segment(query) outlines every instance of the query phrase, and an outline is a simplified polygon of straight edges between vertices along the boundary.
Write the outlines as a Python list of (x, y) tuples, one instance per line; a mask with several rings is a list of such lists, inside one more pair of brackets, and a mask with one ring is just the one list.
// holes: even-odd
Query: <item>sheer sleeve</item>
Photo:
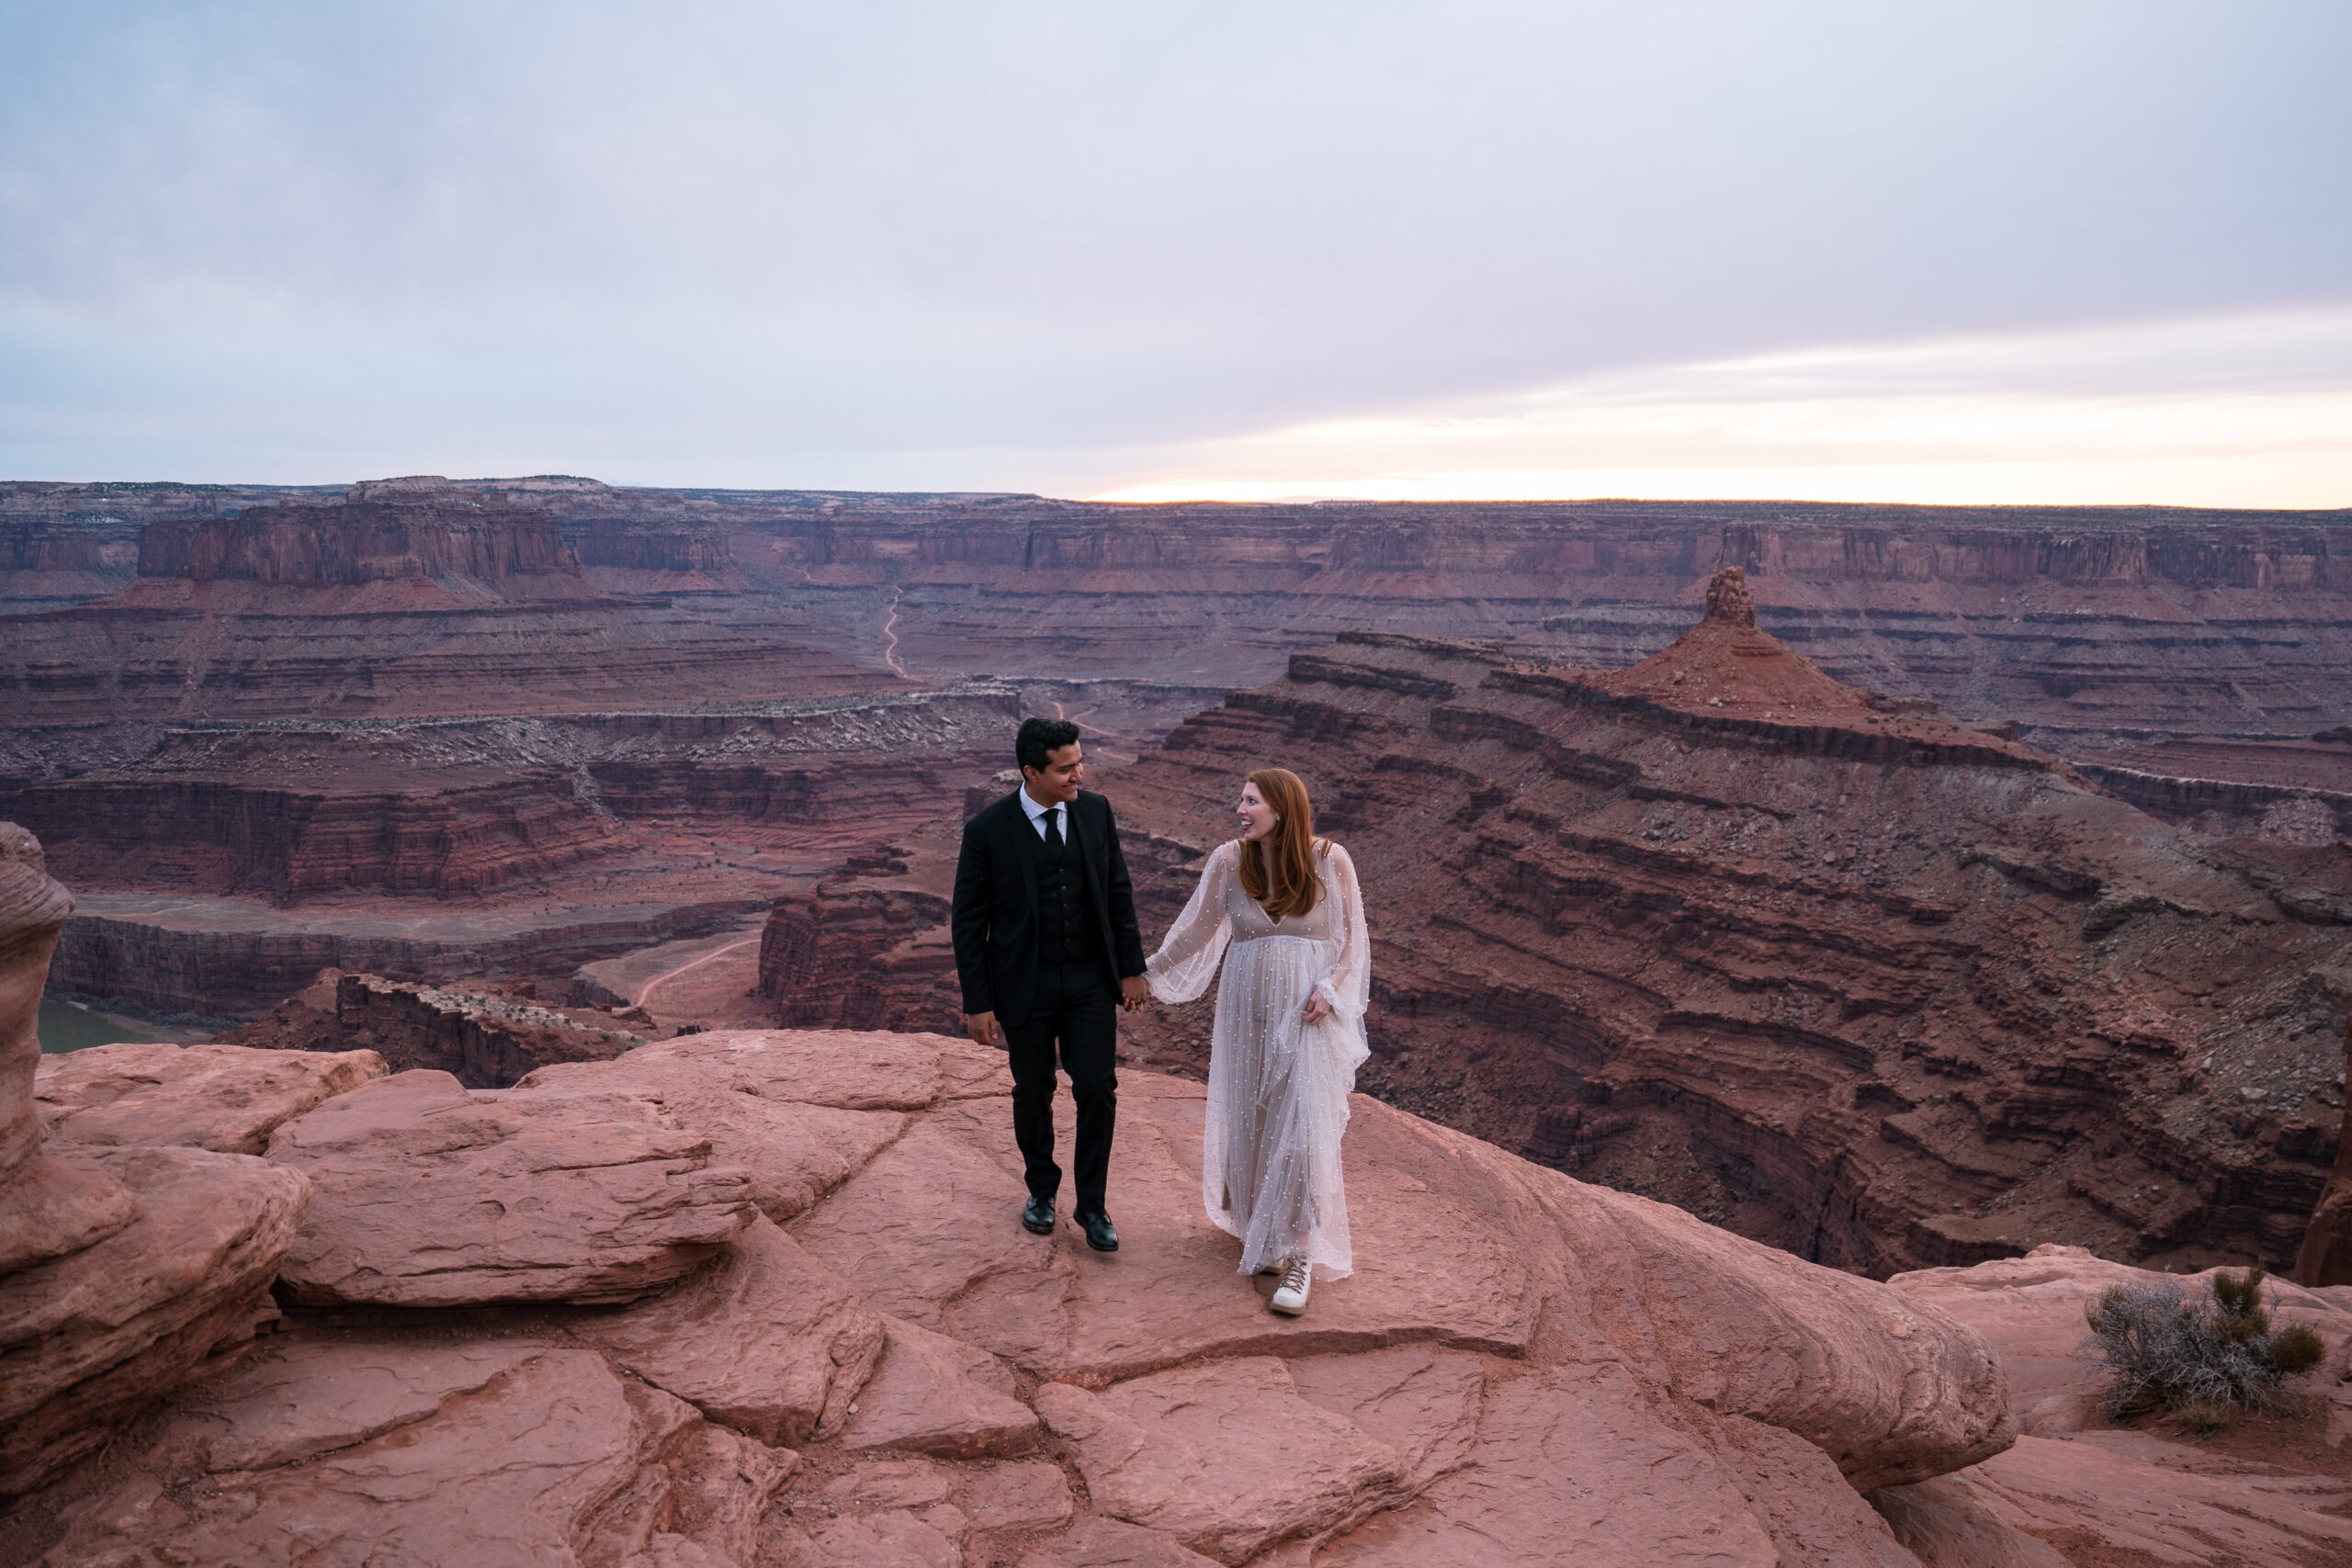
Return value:
[(1325, 859), (1324, 876), (1327, 889), (1335, 901), (1333, 927), (1336, 955), (1332, 971), (1316, 987), (1344, 1022), (1360, 1022), (1368, 1006), (1370, 957), (1368, 935), (1361, 893), (1351, 857), (1342, 847), (1332, 843)]
[(1207, 859), (1193, 894), (1159, 948), (1147, 963), (1146, 978), (1154, 998), (1166, 1004), (1194, 1000), (1207, 990), (1230, 940), (1230, 924), (1226, 906), (1226, 883), (1234, 874), (1238, 855), (1231, 841), (1220, 844)]

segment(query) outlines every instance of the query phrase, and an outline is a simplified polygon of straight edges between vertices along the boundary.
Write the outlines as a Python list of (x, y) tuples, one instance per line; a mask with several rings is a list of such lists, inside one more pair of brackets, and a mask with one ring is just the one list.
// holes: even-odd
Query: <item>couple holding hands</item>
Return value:
[(1028, 718), (1015, 738), (1022, 788), (978, 812), (965, 828), (953, 900), (954, 947), (967, 1025), (975, 1041), (1007, 1051), (1013, 1081), (1013, 1121), (1030, 1196), (1021, 1222), (1033, 1234), (1050, 1234), (1062, 1172), (1054, 1159), (1056, 1063), (1069, 1075), (1076, 1113), (1073, 1217), (1096, 1251), (1118, 1248), (1104, 1196), (1115, 1117), (1115, 1010), (1196, 999), (1224, 968), (1216, 997), (1203, 1146), (1204, 1203), (1210, 1220), (1241, 1241), (1240, 1273), (1281, 1275), (1269, 1305), (1281, 1314), (1303, 1313), (1315, 1279), (1344, 1278), (1352, 1269), (1340, 1152), (1354, 1072), (1367, 1055), (1368, 941), (1355, 871), (1344, 849), (1315, 836), (1306, 786), (1286, 769), (1252, 772), (1239, 789), (1237, 835), (1210, 852), (1189, 902), (1155, 953), (1146, 959), (1114, 819), (1105, 797), (1086, 791), (1080, 729), (1069, 721)]

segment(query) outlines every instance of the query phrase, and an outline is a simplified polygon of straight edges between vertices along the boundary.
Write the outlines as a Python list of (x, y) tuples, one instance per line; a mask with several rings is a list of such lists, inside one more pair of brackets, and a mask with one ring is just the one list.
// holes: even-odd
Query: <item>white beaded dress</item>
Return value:
[[(1224, 961), (1216, 1005), (1203, 1149), (1204, 1201), (1210, 1220), (1244, 1243), (1238, 1270), (1249, 1275), (1304, 1250), (1319, 1280), (1341, 1279), (1351, 1273), (1351, 1251), (1340, 1153), (1354, 1073), (1368, 1054), (1363, 1021), (1368, 996), (1369, 945), (1358, 882), (1347, 852), (1328, 842), (1317, 847), (1318, 898), (1308, 914), (1272, 921), (1242, 888), (1237, 842), (1227, 840), (1212, 852), (1188, 904), (1147, 967), (1152, 995), (1166, 1004), (1201, 997)], [(1309, 998), (1319, 991), (1332, 1010), (1316, 1025), (1300, 1020)]]

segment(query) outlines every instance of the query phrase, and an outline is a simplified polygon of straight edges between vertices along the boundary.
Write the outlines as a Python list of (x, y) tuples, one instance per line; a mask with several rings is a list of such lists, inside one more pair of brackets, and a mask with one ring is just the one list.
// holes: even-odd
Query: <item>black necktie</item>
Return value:
[(1059, 824), (1061, 807), (1056, 807), (1049, 809), (1046, 816), (1046, 843), (1057, 859), (1063, 853), (1065, 842)]

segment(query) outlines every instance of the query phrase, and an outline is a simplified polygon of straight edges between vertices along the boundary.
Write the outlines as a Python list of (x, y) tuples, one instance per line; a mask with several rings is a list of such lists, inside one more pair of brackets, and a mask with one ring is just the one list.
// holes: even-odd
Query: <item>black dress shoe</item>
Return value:
[(1110, 1217), (1104, 1213), (1098, 1211), (1093, 1213), (1075, 1214), (1075, 1218), (1084, 1230), (1088, 1245), (1094, 1250), (1105, 1252), (1115, 1252), (1119, 1246), (1118, 1237)]
[(1049, 1200), (1032, 1198), (1023, 1209), (1021, 1221), (1024, 1228), (1034, 1234), (1047, 1235), (1054, 1229), (1056, 1219), (1054, 1207)]

